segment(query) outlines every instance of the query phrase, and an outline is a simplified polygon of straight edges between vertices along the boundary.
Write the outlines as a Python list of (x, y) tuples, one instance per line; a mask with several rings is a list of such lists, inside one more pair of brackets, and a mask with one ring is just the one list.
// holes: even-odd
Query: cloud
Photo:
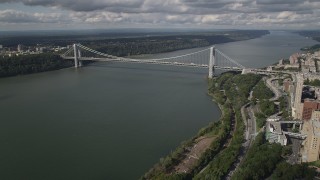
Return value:
[(100, 10), (102, 9), (115, 7), (116, 8), (123, 7), (132, 8), (136, 7), (140, 7), (144, 1), (142, 0), (1, 0), (0, 2), (5, 2), (9, 3), (16, 2), (20, 2), (26, 5), (31, 6), (45, 6), (58, 7), (71, 10), (78, 11), (89, 11)]
[(297, 3), (299, 4), (305, 2), (304, 0), (257, 0), (257, 2), (256, 0), (257, 4), (267, 4), (271, 5), (280, 4), (292, 4), (290, 5), (294, 4), (298, 4)]
[(10, 10), (6, 10), (0, 11), (0, 22), (9, 23), (59, 23), (66, 20), (67, 19), (62, 18), (62, 15), (57, 13), (30, 13), (19, 11), (8, 9)]
[(102, 25), (107, 23), (109, 25), (144, 25), (148, 26), (157, 25), (165, 26), (172, 25), (209, 26), (223, 25), (225, 26), (236, 27), (240, 26), (249, 27), (261, 27), (293, 26), (305, 26), (319, 28), (320, 16), (320, 0), (158, 0), (89, 0), (0, 0), (0, 3), (13, 4), (21, 3), (27, 6), (33, 7), (36, 11), (38, 6), (50, 8), (50, 12), (56, 10), (57, 13), (36, 13), (24, 12), (23, 10), (11, 9), (0, 10), (0, 22), (13, 23), (24, 23), (28, 22), (37, 23), (83, 24)]

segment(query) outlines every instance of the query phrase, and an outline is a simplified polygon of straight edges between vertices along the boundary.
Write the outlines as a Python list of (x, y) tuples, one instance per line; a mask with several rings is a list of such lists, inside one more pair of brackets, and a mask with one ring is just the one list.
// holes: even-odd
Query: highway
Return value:
[(292, 144), (292, 153), (287, 161), (289, 162), (287, 163), (294, 164), (300, 163), (300, 158), (299, 154), (301, 145), (301, 141), (303, 141), (301, 139), (291, 138)]
[[(237, 159), (235, 163), (233, 164), (226, 177), (227, 180), (230, 180), (233, 174), (237, 169), (241, 163), (245, 156), (247, 152), (254, 140), (256, 135), (256, 120), (254, 115), (253, 110), (249, 102), (246, 105), (242, 106), (241, 110), (241, 114), (246, 128), (244, 133), (245, 141), (242, 145), (242, 147), (239, 154)], [(250, 115), (249, 116), (249, 118), (247, 118), (246, 114)]]

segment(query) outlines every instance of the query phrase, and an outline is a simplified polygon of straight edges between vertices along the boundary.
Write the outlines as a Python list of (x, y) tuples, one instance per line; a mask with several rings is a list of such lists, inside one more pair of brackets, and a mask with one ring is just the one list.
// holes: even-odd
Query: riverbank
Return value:
[[(232, 136), (230, 135), (235, 128), (230, 127), (236, 123), (232, 123), (232, 118), (234, 121), (232, 110), (229, 106), (229, 104), (222, 104), (218, 103), (222, 114), (219, 121), (210, 123), (207, 127), (200, 129), (197, 135), (186, 141), (185, 141), (173, 151), (165, 158), (161, 158), (159, 163), (155, 164), (141, 179), (171, 179), (169, 178), (187, 179), (193, 177), (201, 171), (213, 158), (216, 155), (223, 149), (226, 147)], [(211, 98), (212, 98), (217, 102), (218, 97), (211, 93), (209, 93)]]
[[(244, 138), (244, 122), (240, 110), (236, 107), (242, 106), (247, 102), (247, 98), (251, 89), (261, 78), (259, 75), (243, 75), (235, 73), (227, 73), (208, 81), (208, 93), (219, 106), (222, 112), (222, 115), (220, 121), (208, 126), (207, 128), (201, 129), (197, 135), (187, 141), (188, 143), (180, 145), (179, 147), (164, 159), (172, 163), (166, 164), (161, 161), (148, 171), (141, 179), (152, 179), (156, 178), (165, 179), (175, 178), (180, 179), (186, 179), (190, 178), (201, 179), (205, 177), (217, 177), (221, 178), (225, 177), (238, 157)], [(198, 140), (202, 138), (207, 140), (205, 145)], [(199, 152), (194, 156), (193, 152)], [(175, 153), (175, 157), (171, 155)]]

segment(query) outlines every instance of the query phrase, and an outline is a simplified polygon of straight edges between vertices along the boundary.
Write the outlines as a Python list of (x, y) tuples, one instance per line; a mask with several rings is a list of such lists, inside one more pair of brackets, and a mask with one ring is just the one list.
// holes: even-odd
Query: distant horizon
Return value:
[(26, 30), (4, 31), (0, 30), (0, 38), (21, 37), (48, 37), (53, 36), (51, 37), (58, 36), (56, 37), (64, 36), (77, 37), (75, 36), (82, 37), (94, 37), (99, 36), (107, 38), (120, 38), (124, 37), (128, 38), (139, 37), (145, 37), (149, 36), (151, 37), (156, 36), (179, 35), (188, 35), (200, 33), (212, 33), (219, 32), (226, 33), (229, 31), (270, 31), (268, 32), (277, 31), (282, 31), (294, 33), (298, 32), (311, 31), (309, 32), (316, 31), (320, 31), (320, 30), (293, 30), (279, 29), (275, 30), (259, 29), (207, 29), (203, 28), (199, 29), (191, 28), (155, 28), (157, 29), (151, 28), (113, 28), (111, 29), (65, 29), (43, 30)]
[[(320, 31), (320, 28), (314, 29), (256, 29), (246, 28), (248, 29), (240, 28), (157, 28), (145, 27), (147, 28), (141, 27), (133, 27), (135, 28), (129, 27), (116, 27), (112, 28), (92, 28), (72, 29), (36, 29), (16, 30), (18, 29), (12, 30), (1, 30), (0, 28), (0, 32), (43, 32), (54, 31), (59, 32), (59, 31), (63, 32), (76, 31), (91, 31), (112, 32), (119, 32), (116, 30), (122, 30), (122, 32), (128, 32), (129, 30), (131, 33), (147, 31), (150, 32), (185, 32), (200, 31), (198, 32), (205, 31), (213, 31), (211, 32), (220, 31), (235, 31), (240, 30), (238, 31), (245, 30), (255, 30), (260, 31), (258, 30), (277, 31)], [(134, 32), (130, 31), (131, 30), (137, 30)]]
[(261, 29), (257, 30), (247, 29), (209, 29), (175, 28), (176, 29), (168, 28), (159, 28), (155, 29), (149, 28), (116, 28), (112, 29), (74, 29), (62, 30), (64, 29), (58, 30), (40, 30), (8, 31), (0, 31), (0, 38), (11, 37), (17, 37), (21, 36), (26, 37), (31, 36), (35, 37), (57, 36), (98, 36), (96, 35), (115, 37), (120, 37), (125, 34), (127, 37), (144, 36), (148, 35), (152, 36), (179, 35), (179, 34), (183, 35), (195, 33), (212, 33), (217, 32), (240, 31), (278, 31), (297, 32), (301, 30), (265, 30)]
[(186, 28), (207, 29), (253, 29), (280, 30), (284, 29), (289, 30), (315, 30), (320, 29), (320, 2), (316, 0), (217, 0), (213, 1), (203, 0), (176, 0), (172, 1), (166, 0), (155, 1), (151, 0), (93, 0), (89, 1), (79, 0), (2, 0), (0, 3), (0, 31), (7, 31), (46, 30), (104, 29), (147, 28), (174, 28), (182, 29)]

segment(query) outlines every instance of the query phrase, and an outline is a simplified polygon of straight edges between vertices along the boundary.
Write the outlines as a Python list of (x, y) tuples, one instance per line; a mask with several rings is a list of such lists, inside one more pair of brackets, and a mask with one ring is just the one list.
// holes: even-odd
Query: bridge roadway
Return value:
[[(177, 66), (192, 67), (202, 68), (206, 68), (210, 67), (206, 64), (185, 63), (179, 62), (174, 62), (162, 61), (143, 59), (138, 59), (122, 58), (114, 56), (108, 55), (109, 58), (104, 58), (84, 57), (79, 57), (77, 58), (81, 61), (93, 61), (112, 62), (119, 62), (138, 63), (150, 64), (169, 65)], [(261, 69), (245, 69), (237, 67), (223, 67), (214, 65), (214, 69), (216, 69), (228, 71), (239, 71), (243, 73), (247, 73), (266, 74), (274, 74), (281, 73), (281, 71), (269, 71)], [(62, 56), (62, 58), (67, 59), (73, 60), (75, 58), (73, 57)]]
[(283, 131), (283, 134), (287, 134), (289, 136), (297, 138), (306, 139), (307, 137), (307, 135), (305, 134), (294, 133), (292, 132)]
[(287, 123), (290, 124), (288, 123), (293, 124), (303, 124), (303, 121), (278, 121), (283, 124)]

